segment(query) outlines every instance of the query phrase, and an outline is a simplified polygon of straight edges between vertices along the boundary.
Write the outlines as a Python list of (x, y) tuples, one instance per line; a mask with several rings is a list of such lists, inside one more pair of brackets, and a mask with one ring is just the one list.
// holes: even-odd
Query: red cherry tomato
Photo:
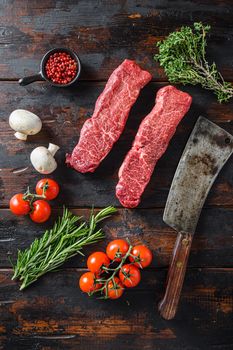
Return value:
[(132, 262), (134, 262), (134, 265), (139, 267), (142, 269), (150, 265), (153, 257), (152, 253), (150, 249), (143, 245), (138, 245), (134, 247), (133, 248), (130, 254), (134, 256), (130, 256), (129, 259)]
[(87, 273), (82, 274), (79, 280), (79, 284), (80, 288), (83, 292), (89, 293), (95, 290), (97, 290), (101, 288), (101, 284), (97, 283), (96, 282), (96, 277), (94, 273), (90, 272), (85, 272)]
[(105, 289), (105, 294), (108, 298), (113, 299), (117, 299), (121, 297), (123, 293), (124, 289), (124, 288), (118, 277), (114, 277), (114, 284), (112, 280), (109, 281)]
[(106, 254), (103, 252), (95, 252), (89, 256), (87, 262), (87, 266), (90, 271), (94, 273), (97, 273), (102, 272), (102, 268), (103, 266), (108, 267), (110, 263), (110, 261)]
[(33, 210), (30, 214), (30, 218), (35, 222), (40, 223), (47, 221), (50, 216), (51, 212), (51, 208), (49, 204), (44, 200), (37, 200), (31, 205), (33, 206)]
[(47, 200), (52, 200), (56, 198), (58, 196), (59, 192), (59, 186), (57, 182), (51, 179), (45, 178), (39, 181), (36, 186), (36, 192), (38, 195), (42, 195), (43, 194), (43, 190), (45, 187), (45, 193), (44, 193)]
[(24, 194), (20, 193), (18, 194), (16, 194), (11, 198), (10, 203), (10, 209), (13, 214), (18, 215), (27, 215), (30, 211), (30, 204), (28, 200), (23, 200)]
[(129, 248), (129, 244), (125, 240), (121, 239), (117, 239), (112, 241), (108, 244), (106, 251), (107, 255), (111, 260), (120, 261), (122, 257), (126, 254)]
[(123, 265), (119, 273), (119, 278), (123, 285), (129, 288), (134, 287), (138, 285), (141, 279), (141, 274), (139, 270), (135, 265), (127, 264), (125, 265)]
[(134, 256), (130, 256), (129, 259), (132, 263), (133, 261), (135, 265), (141, 268), (143, 268), (148, 266), (151, 264), (153, 256), (151, 250), (149, 250), (146, 246), (142, 245), (136, 245), (138, 246), (134, 246), (130, 254)]

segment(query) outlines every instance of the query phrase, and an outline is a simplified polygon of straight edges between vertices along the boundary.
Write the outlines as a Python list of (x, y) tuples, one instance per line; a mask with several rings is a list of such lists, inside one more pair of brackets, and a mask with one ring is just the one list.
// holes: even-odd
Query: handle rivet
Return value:
[(184, 246), (188, 246), (189, 244), (189, 240), (186, 238), (185, 237), (182, 241), (182, 245)]
[(178, 261), (176, 265), (177, 265), (178, 268), (181, 268), (183, 264), (181, 263), (183, 262)]

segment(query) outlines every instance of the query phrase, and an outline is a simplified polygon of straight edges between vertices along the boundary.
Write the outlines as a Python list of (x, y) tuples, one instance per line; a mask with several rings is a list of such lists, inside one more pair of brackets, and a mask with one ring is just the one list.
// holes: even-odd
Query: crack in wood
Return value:
[(21, 173), (27, 170), (29, 168), (27, 167), (23, 167), (25, 168), (20, 168), (12, 169), (12, 171), (11, 172), (15, 174)]
[(0, 239), (0, 243), (8, 242), (13, 241), (15, 241), (15, 238), (6, 238), (4, 239)]
[(54, 335), (46, 336), (34, 335), (33, 338), (38, 339), (54, 340), (65, 339), (72, 339), (76, 337), (76, 335)]
[(3, 305), (8, 304), (12, 304), (16, 302), (15, 300), (5, 300), (1, 301), (0, 299), (0, 306)]

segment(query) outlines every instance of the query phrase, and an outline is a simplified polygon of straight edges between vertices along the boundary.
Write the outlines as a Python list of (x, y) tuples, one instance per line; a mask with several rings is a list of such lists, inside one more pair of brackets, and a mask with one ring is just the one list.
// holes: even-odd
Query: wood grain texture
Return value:
[[(21, 191), (29, 185), (33, 186), (41, 176), (35, 172), (30, 164), (29, 157), (33, 148), (39, 145), (47, 146), (50, 141), (59, 145), (62, 149), (56, 154), (59, 164), (58, 170), (52, 175), (61, 183), (64, 190), (56, 205), (64, 204), (75, 207), (79, 207), (95, 205), (101, 207), (111, 204), (119, 206), (119, 203), (115, 196), (115, 188), (118, 179), (117, 172), (127, 152), (130, 148), (140, 122), (151, 109), (154, 103), (156, 93), (163, 84), (159, 83), (149, 84), (142, 92), (131, 112), (125, 129), (120, 139), (94, 174), (80, 174), (72, 169), (68, 169), (64, 163), (65, 153), (71, 152), (78, 139), (80, 130), (85, 120), (92, 115), (96, 99), (103, 89), (105, 83), (82, 83), (73, 89), (62, 89), (50, 88), (45, 83), (31, 85), (25, 89), (12, 82), (3, 82), (0, 87), (1, 104), (0, 109), (0, 179), (1, 183), (0, 190), (1, 206), (8, 206), (9, 198), (14, 194)], [(151, 180), (142, 198), (140, 206), (145, 208), (161, 207), (165, 204), (172, 179), (184, 147), (191, 131), (199, 115), (202, 114), (228, 131), (233, 134), (233, 102), (223, 105), (218, 104), (212, 94), (197, 88), (181, 88), (193, 95), (193, 103), (191, 109), (179, 126), (164, 156), (159, 160)], [(26, 143), (15, 139), (13, 130), (8, 125), (9, 114), (16, 108), (24, 108), (32, 111), (40, 116), (43, 122), (43, 128), (40, 133), (29, 138)], [(233, 167), (231, 158), (225, 166), (213, 187), (205, 205), (233, 205)], [(20, 171), (28, 167), (24, 172)]]
[[(233, 27), (232, 22), (233, 4), (231, 0), (193, 0), (189, 1), (151, 0), (84, 0), (74, 1), (0, 0), (0, 159), (0, 350), (7, 350), (120, 350), (233, 350), (232, 334), (233, 294), (232, 246), (233, 212), (233, 175), (232, 158), (225, 166), (211, 191), (200, 219), (193, 243), (179, 309), (176, 319), (170, 322), (161, 319), (157, 311), (157, 304), (162, 298), (169, 262), (177, 234), (162, 222), (163, 209), (174, 173), (184, 147), (197, 118), (201, 114), (233, 134), (233, 103), (219, 105), (212, 94), (199, 88), (181, 87), (193, 96), (192, 108), (180, 125), (166, 153), (159, 162), (149, 185), (145, 192), (139, 209), (133, 210), (120, 209), (118, 214), (103, 224), (107, 240), (85, 250), (86, 255), (98, 249), (103, 250), (110, 239), (128, 236), (133, 244), (142, 242), (149, 245), (153, 251), (154, 257), (151, 267), (143, 271), (142, 280), (138, 288), (127, 291), (121, 300), (115, 302), (90, 299), (77, 288), (77, 281), (86, 264), (85, 258), (75, 257), (64, 265), (62, 270), (46, 275), (24, 292), (19, 292), (17, 282), (12, 282), (9, 258), (15, 261), (18, 248), (23, 249), (43, 233), (44, 229), (51, 226), (64, 204), (70, 207), (76, 213), (88, 216), (90, 206), (103, 207), (109, 205), (120, 205), (114, 196), (118, 169), (133, 140), (140, 122), (153, 106), (156, 91), (165, 84), (166, 78), (162, 70), (153, 59), (156, 49), (155, 44), (172, 31), (195, 21), (201, 21), (212, 26), (207, 52), (210, 61), (215, 60), (225, 79), (233, 81), (232, 53), (233, 49)], [(94, 174), (82, 175), (64, 166), (65, 153), (71, 151), (78, 139), (80, 130), (86, 118), (91, 116), (95, 102), (110, 74), (126, 58), (134, 59), (153, 74), (154, 83), (149, 84), (142, 92), (130, 115), (125, 131), (116, 146)], [(9, 197), (30, 185), (32, 189), (41, 176), (32, 169), (29, 160), (30, 151), (38, 145), (46, 145), (51, 141), (62, 147), (57, 156), (59, 168), (52, 176), (62, 185), (60, 197), (52, 203), (53, 213), (49, 223), (37, 225), (26, 218), (16, 218), (7, 210)], [(55, 46), (67, 46), (77, 51), (83, 63), (83, 72), (79, 83), (71, 89), (54, 89), (43, 83), (36, 83), (22, 89), (15, 80), (23, 76), (37, 72), (40, 60), (45, 52)], [(24, 143), (16, 140), (8, 124), (9, 113), (18, 107), (28, 109), (39, 115), (44, 123), (41, 132)]]
[[(175, 242), (177, 233), (162, 221), (163, 210), (157, 209), (150, 209), (130, 210), (122, 209), (110, 219), (103, 223), (102, 227), (106, 235), (106, 239), (94, 246), (87, 247), (84, 252), (86, 256), (96, 250), (105, 250), (107, 242), (116, 238), (123, 238), (128, 237), (133, 244), (139, 244), (143, 243), (147, 245), (152, 249), (154, 256), (152, 266), (167, 267), (169, 263)], [(189, 266), (198, 267), (216, 267), (221, 266), (232, 267), (232, 241), (233, 209), (213, 208), (203, 210), (194, 238), (189, 262)], [(17, 249), (25, 249), (37, 237), (41, 236), (45, 229), (51, 226), (60, 211), (54, 210), (51, 218), (47, 224), (40, 225), (36, 225), (28, 218), (23, 217), (18, 218), (6, 210), (0, 211), (0, 267), (10, 267), (9, 257), (14, 262), (17, 254)], [(66, 266), (81, 267), (86, 267), (86, 259), (79, 256), (69, 261)], [(87, 218), (90, 213), (90, 209), (72, 209), (72, 212)]]
[(23, 293), (19, 292), (17, 283), (10, 280), (12, 272), (8, 270), (0, 270), (1, 290), (0, 306), (1, 314), (0, 326), (2, 331), (0, 337), (4, 349), (34, 349), (33, 346), (39, 349), (91, 349), (94, 343), (96, 349), (110, 350), (123, 349), (163, 349), (164, 347), (168, 350), (189, 349), (230, 349), (232, 345), (232, 324), (230, 320), (233, 304), (232, 291), (233, 269), (196, 269), (188, 271), (179, 309), (176, 321), (169, 322), (162, 320), (156, 312), (157, 302), (161, 297), (166, 276), (166, 270), (151, 269), (143, 271), (142, 280), (138, 288), (127, 290), (121, 300), (111, 301), (106, 301), (89, 298), (77, 289), (77, 281), (83, 270), (67, 269), (43, 277), (40, 282), (30, 288)]
[(84, 69), (81, 79), (98, 80), (107, 79), (111, 72), (124, 58), (133, 58), (145, 68), (150, 70), (156, 80), (167, 80), (157, 63), (152, 60), (156, 51), (155, 44), (171, 32), (183, 25), (190, 25), (195, 21), (202, 21), (213, 26), (209, 40), (208, 53), (211, 59), (215, 59), (224, 77), (233, 80), (232, 56), (233, 44), (233, 32), (232, 21), (233, 5), (231, 0), (223, 0), (209, 2), (205, 0), (185, 1), (186, 0), (170, 1), (148, 0), (149, 1), (121, 0), (99, 1), (88, 0), (74, 1), (64, 1), (50, 0), (46, 1), (28, 0), (23, 1), (17, 0), (2, 1), (0, 5), (0, 51), (1, 69), (0, 78), (15, 79), (38, 71), (40, 60), (46, 51), (54, 47), (66, 46), (76, 50), (82, 60)]
[(162, 299), (159, 303), (158, 308), (160, 314), (164, 319), (169, 320), (173, 319), (176, 315), (181, 295), (184, 280), (186, 273), (193, 237), (193, 234), (186, 234), (178, 233), (176, 241), (174, 247), (170, 264), (168, 272), (165, 291), (164, 295)]

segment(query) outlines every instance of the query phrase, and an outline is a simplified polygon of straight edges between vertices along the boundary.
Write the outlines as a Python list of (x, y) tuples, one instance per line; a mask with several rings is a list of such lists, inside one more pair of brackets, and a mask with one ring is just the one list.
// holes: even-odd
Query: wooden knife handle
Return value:
[(184, 279), (187, 265), (188, 259), (190, 252), (192, 240), (192, 235), (186, 234), (178, 233), (177, 239), (174, 247), (172, 259), (168, 273), (167, 280), (166, 289), (164, 297), (159, 304), (159, 311), (161, 315), (164, 319), (170, 320), (175, 316), (177, 309), (179, 301)]

